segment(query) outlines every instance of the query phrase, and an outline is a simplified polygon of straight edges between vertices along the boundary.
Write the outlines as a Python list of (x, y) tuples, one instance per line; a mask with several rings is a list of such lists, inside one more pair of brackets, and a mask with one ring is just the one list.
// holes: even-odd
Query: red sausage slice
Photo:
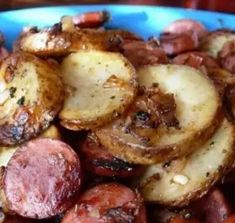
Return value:
[(213, 189), (203, 198), (195, 203), (194, 205), (195, 205), (193, 209), (197, 212), (198, 217), (199, 216), (201, 215), (203, 219), (202, 219), (204, 223), (221, 223), (229, 216), (231, 212), (231, 208), (230, 205), (224, 196), (222, 192), (218, 189)]
[(159, 47), (159, 43), (155, 41), (151, 40), (147, 42), (141, 41), (128, 41), (124, 42), (122, 47), (124, 56), (137, 68), (144, 65), (163, 64), (164, 64), (168, 63), (168, 59), (163, 49)]
[(167, 33), (177, 34), (181, 34), (189, 31), (192, 32), (196, 33), (199, 38), (201, 38), (205, 36), (208, 32), (208, 31), (204, 26), (204, 25), (197, 21), (196, 21), (189, 19), (180, 19), (175, 21), (165, 28), (164, 32)]
[(235, 72), (235, 41), (233, 40), (234, 41), (230, 41), (226, 43), (225, 43), (222, 49), (219, 53), (218, 55), (219, 61), (220, 61), (222, 66), (230, 72), (234, 74)]
[(82, 145), (81, 147), (81, 151), (84, 158), (85, 164), (85, 168), (89, 171), (95, 174), (100, 176), (121, 177), (128, 177), (136, 175), (140, 172), (140, 167), (135, 165), (130, 164), (114, 156), (107, 151), (98, 141), (99, 140), (94, 137), (96, 136), (90, 135)]
[(105, 184), (99, 185), (85, 192), (81, 197), (77, 204), (71, 209), (67, 213), (63, 219), (61, 223), (122, 223), (126, 222), (137, 223), (146, 223), (145, 211), (142, 200), (139, 195), (127, 187), (119, 184), (114, 183)]
[(110, 14), (106, 11), (98, 11), (96, 12), (89, 12), (77, 15), (72, 17), (72, 18), (74, 25), (75, 25), (82, 28), (94, 28), (102, 26), (103, 24), (109, 20), (110, 16)]
[(195, 52), (190, 52), (178, 55), (172, 61), (172, 63), (180, 65), (187, 65), (193, 67), (197, 69), (200, 69), (203, 73), (207, 74), (207, 70), (210, 69), (220, 68), (217, 62), (214, 58), (207, 54), (208, 53), (193, 51)]
[[(224, 98), (224, 102), (226, 110), (230, 118), (234, 121), (235, 119), (235, 84), (228, 86), (225, 90)], [(234, 176), (231, 177), (232, 181), (233, 183), (234, 181)], [(232, 175), (230, 174), (234, 172), (235, 171), (233, 171), (229, 174)], [(230, 176), (225, 176), (228, 177)]]
[(37, 221), (35, 222), (36, 221), (31, 219), (25, 218), (23, 218), (19, 216), (7, 216), (3, 223), (38, 223)]
[(199, 45), (199, 41), (198, 37), (195, 33), (191, 32), (186, 32), (188, 33), (174, 34), (168, 33), (160, 35), (160, 44), (161, 46), (168, 55), (176, 55), (185, 52), (195, 50)]
[(234, 214), (230, 216), (224, 221), (221, 223), (235, 223), (235, 215)]
[(15, 212), (20, 215), (25, 217), (41, 219), (51, 217), (64, 211), (70, 207), (72, 199), (77, 191), (79, 190), (81, 178), (80, 169), (80, 163), (77, 154), (72, 150), (70, 146), (59, 140), (42, 138), (44, 139), (35, 139), (19, 147), (8, 163), (3, 178), (3, 187), (7, 202), (7, 206), (9, 210)]
[(1, 48), (0, 46), (0, 60), (2, 60), (9, 56), (9, 53), (6, 48), (2, 46)]

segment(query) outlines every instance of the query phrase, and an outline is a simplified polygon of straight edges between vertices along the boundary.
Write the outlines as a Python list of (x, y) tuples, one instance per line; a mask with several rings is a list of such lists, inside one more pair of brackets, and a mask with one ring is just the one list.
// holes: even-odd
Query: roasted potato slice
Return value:
[[(129, 127), (124, 129), (125, 123), (131, 122), (130, 117), (135, 121), (136, 115), (142, 110), (133, 112), (129, 117), (125, 116), (102, 128), (96, 130), (96, 134), (100, 140), (100, 142), (116, 156), (129, 162), (140, 164), (149, 164), (157, 162), (161, 162), (188, 154), (199, 145), (205, 142), (214, 132), (221, 120), (221, 104), (219, 96), (213, 83), (206, 76), (196, 69), (182, 65), (156, 65), (143, 67), (138, 71), (139, 85), (146, 88), (157, 85), (165, 93), (173, 95), (175, 100), (176, 108), (175, 114), (179, 124), (177, 128), (162, 126), (152, 127), (152, 125), (142, 131), (141, 136), (132, 132)], [(148, 112), (149, 108), (143, 113), (147, 113), (146, 117), (141, 115), (140, 120), (149, 119), (155, 114)], [(167, 106), (164, 112), (168, 110)]]
[(21, 143), (40, 134), (43, 130), (47, 128), (61, 108), (63, 100), (63, 87), (61, 79), (57, 72), (58, 70), (51, 66), (46, 62), (32, 55), (23, 53), (14, 53), (1, 64), (0, 71), (0, 81), (1, 85), (0, 94), (0, 145), (13, 145)]
[(113, 51), (117, 49), (122, 42), (123, 39), (127, 39), (140, 40), (141, 38), (132, 33), (127, 31), (117, 30), (111, 30), (103, 31), (105, 30), (87, 29), (82, 29), (62, 30), (61, 26), (57, 25), (51, 28), (39, 31), (31, 30), (27, 32), (23, 32), (20, 37), (16, 42), (14, 48), (15, 51), (19, 51), (19, 50), (27, 52), (32, 53), (38, 56), (58, 56), (67, 55), (72, 52), (76, 52), (78, 50), (88, 50), (92, 49), (97, 50), (109, 50)]
[(91, 51), (79, 51), (76, 53), (71, 54), (63, 60), (61, 67), (64, 82), (66, 86), (67, 92), (63, 108), (59, 115), (62, 125), (67, 128), (73, 130), (91, 129), (105, 124), (124, 111), (127, 106), (133, 101), (137, 87), (135, 70), (128, 60), (119, 53), (115, 53), (90, 50)]
[(193, 200), (197, 199), (204, 195), (212, 186), (212, 185), (222, 177), (231, 169), (234, 162), (235, 154), (234, 146), (235, 140), (234, 135), (235, 131), (234, 126), (225, 119), (215, 133), (207, 142), (193, 153), (186, 157), (181, 158), (168, 163), (164, 163), (152, 165), (146, 168), (145, 173), (137, 180), (140, 191), (144, 197), (145, 200), (159, 203), (164, 205), (178, 207), (186, 205)]
[(200, 50), (205, 51), (209, 54), (214, 57), (218, 57), (217, 56), (219, 52), (223, 47), (226, 42), (233, 40), (235, 40), (235, 33), (234, 33), (230, 31), (214, 31), (216, 32), (212, 32), (206, 36), (201, 40), (200, 47), (199, 45)]

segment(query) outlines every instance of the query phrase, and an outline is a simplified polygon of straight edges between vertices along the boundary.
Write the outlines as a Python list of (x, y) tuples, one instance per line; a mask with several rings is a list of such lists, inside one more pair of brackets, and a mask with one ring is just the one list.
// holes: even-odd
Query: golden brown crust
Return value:
[(183, 141), (178, 144), (168, 146), (150, 147), (145, 147), (137, 144), (133, 145), (130, 142), (129, 144), (125, 141), (123, 141), (109, 129), (101, 128), (103, 129), (97, 129), (95, 132), (102, 144), (109, 149), (112, 154), (122, 159), (132, 163), (139, 164), (148, 165), (150, 164), (163, 162), (180, 157), (184, 155), (190, 154), (194, 149), (204, 143), (215, 131), (221, 122), (222, 118), (221, 111), (219, 108), (217, 113), (212, 121), (213, 125), (209, 125), (204, 129), (200, 132), (197, 132), (192, 136), (193, 140), (187, 140), (187, 139)]
[(35, 137), (48, 127), (50, 123), (54, 118), (61, 108), (63, 100), (63, 88), (61, 80), (57, 70), (51, 67), (47, 62), (43, 61), (32, 55), (23, 53), (15, 53), (4, 61), (0, 69), (0, 79), (5, 87), (4, 91), (1, 93), (8, 94), (5, 100), (1, 102), (0, 109), (1, 112), (0, 117), (0, 145), (13, 145), (21, 143), (33, 137)]
[(14, 50), (19, 52), (19, 50), (27, 52), (32, 53), (38, 56), (60, 56), (69, 54), (78, 50), (88, 50), (92, 49), (97, 50), (101, 50), (116, 51), (124, 39), (131, 39), (140, 40), (140, 38), (129, 32), (120, 30), (107, 30), (109, 31), (90, 29), (75, 29), (72, 31), (65, 31), (59, 30), (53, 33), (50, 29), (48, 30), (44, 30), (37, 32), (27, 32), (22, 34), (15, 44)]

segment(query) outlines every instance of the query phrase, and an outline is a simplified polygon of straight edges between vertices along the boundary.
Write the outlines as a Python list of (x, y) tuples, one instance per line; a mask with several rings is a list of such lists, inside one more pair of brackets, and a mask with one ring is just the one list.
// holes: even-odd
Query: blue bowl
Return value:
[(10, 11), (0, 13), (0, 30), (4, 33), (6, 40), (6, 47), (11, 48), (12, 44), (19, 34), (24, 26), (36, 26), (43, 27), (51, 25), (58, 22), (63, 15), (74, 15), (83, 12), (101, 10), (107, 10), (112, 14), (112, 19), (105, 25), (109, 28), (123, 28), (134, 32), (145, 38), (159, 34), (168, 24), (177, 19), (188, 18), (197, 20), (201, 22), (210, 30), (225, 28), (235, 29), (235, 16), (227, 14), (195, 10), (178, 8), (147, 6), (110, 5), (92, 5), (88, 6), (70, 6), (48, 7)]

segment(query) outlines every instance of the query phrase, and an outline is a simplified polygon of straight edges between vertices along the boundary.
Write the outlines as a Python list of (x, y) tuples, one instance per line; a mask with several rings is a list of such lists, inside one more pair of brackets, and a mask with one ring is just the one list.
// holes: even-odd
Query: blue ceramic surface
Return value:
[(110, 5), (93, 5), (91, 6), (73, 6), (51, 7), (19, 10), (0, 13), (0, 29), (6, 37), (6, 44), (8, 48), (10, 47), (24, 26), (37, 26), (42, 27), (51, 25), (59, 21), (60, 17), (64, 15), (72, 15), (87, 11), (106, 10), (110, 11), (112, 16), (111, 21), (107, 23), (107, 27), (114, 28), (123, 28), (135, 32), (146, 39), (150, 36), (157, 35), (163, 28), (176, 19), (188, 18), (197, 20), (201, 22), (210, 30), (221, 28), (230, 28), (235, 29), (235, 16), (227, 14), (186, 9), (161, 7), (147, 6)]

